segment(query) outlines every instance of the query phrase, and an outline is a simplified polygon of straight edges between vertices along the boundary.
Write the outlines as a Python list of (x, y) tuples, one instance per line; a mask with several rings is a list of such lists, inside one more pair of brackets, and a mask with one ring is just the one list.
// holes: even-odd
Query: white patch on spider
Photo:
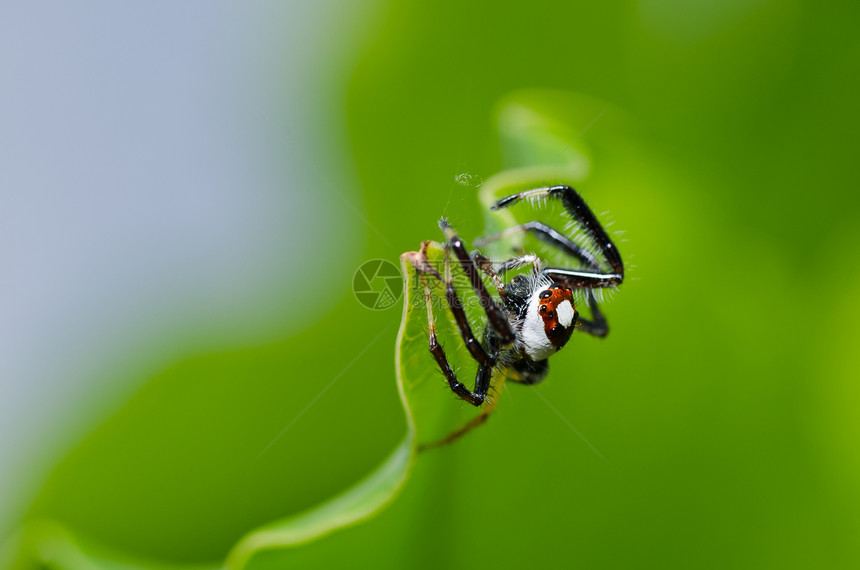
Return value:
[(530, 299), (528, 307), (521, 331), (523, 346), (528, 356), (535, 361), (544, 360), (557, 351), (546, 335), (543, 319), (539, 312), (540, 298), (539, 296), (543, 289), (537, 289)]
[(570, 328), (574, 315), (574, 310), (570, 302), (564, 299), (557, 307), (556, 310), (560, 324), (566, 328)]

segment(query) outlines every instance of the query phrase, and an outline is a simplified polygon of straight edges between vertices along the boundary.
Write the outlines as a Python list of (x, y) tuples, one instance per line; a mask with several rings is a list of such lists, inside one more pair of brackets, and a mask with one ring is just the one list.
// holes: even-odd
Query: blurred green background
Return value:
[[(133, 369), (117, 372), (116, 381), (137, 383), (139, 389), (94, 421), (95, 429), (55, 462), (22, 519), (49, 517), (101, 542), (146, 558), (185, 563), (218, 563), (241, 535), (256, 525), (313, 506), (370, 472), (401, 440), (405, 429), (392, 372), (399, 309), (372, 312), (358, 305), (351, 291), (351, 272), (367, 259), (396, 259), (426, 239), (440, 239), (436, 221), (447, 213), (467, 241), (482, 233), (483, 221), (474, 186), (454, 181), (462, 172), (484, 180), (510, 165), (497, 125), (498, 102), (529, 89), (585, 94), (626, 117), (621, 127), (596, 114), (581, 141), (618, 136), (617, 148), (602, 146), (591, 155), (591, 175), (579, 188), (598, 213), (608, 211), (626, 241), (618, 245), (631, 268), (628, 279), (606, 308), (612, 331), (605, 341), (579, 335), (552, 361), (550, 378), (538, 387), (510, 386), (489, 424), (450, 447), (420, 456), (401, 496), (375, 519), (300, 548), (256, 557), (251, 567), (512, 568), (566, 565), (587, 568), (855, 568), (860, 566), (860, 387), (858, 247), (860, 12), (856, 3), (827, 5), (791, 1), (536, 3), (383, 2), (336, 26), (361, 38), (356, 49), (333, 32), (311, 57), (320, 66), (348, 60), (308, 112), (332, 138), (346, 132), (349, 159), (333, 151), (324, 172), (359, 207), (344, 207), (338, 192), (319, 184), (335, 206), (315, 227), (330, 243), (361, 244), (331, 264), (294, 276), (304, 287), (287, 303), (304, 307), (303, 317), (251, 346), (181, 356), (150, 378)], [(600, 458), (567, 424), (575, 426), (606, 460)]]

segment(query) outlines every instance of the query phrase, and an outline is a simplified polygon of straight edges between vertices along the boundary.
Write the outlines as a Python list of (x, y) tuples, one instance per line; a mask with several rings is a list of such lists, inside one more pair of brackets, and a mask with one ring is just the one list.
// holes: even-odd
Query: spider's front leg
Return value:
[[(473, 260), (468, 253), (462, 241), (444, 218), (439, 221), (440, 228), (446, 234), (448, 247), (453, 251), (470, 282), (487, 316), (490, 326), (497, 336), (501, 345), (509, 345), (515, 341), (516, 336), (512, 326), (504, 310), (493, 298), (487, 290)], [(457, 298), (450, 275), (446, 275), (446, 294), (450, 305), (452, 298)], [(457, 310), (451, 305), (452, 310), (457, 316)], [(464, 333), (464, 341), (469, 342)], [(462, 307), (458, 308), (462, 314)], [(465, 313), (463, 319), (465, 323)]]
[[(492, 334), (487, 335), (487, 343), (490, 350), (487, 361), (483, 362), (479, 361), (474, 391), (471, 391), (457, 379), (456, 375), (449, 363), (442, 347), (438, 341), (435, 328), (435, 318), (433, 313), (431, 292), (427, 282), (427, 276), (422, 274), (420, 278), (423, 286), (428, 322), (429, 349), (440, 367), (451, 389), (457, 396), (479, 408), (487, 399), (492, 373), (498, 354), (499, 349), (498, 342)], [(488, 406), (483, 406), (479, 415), (441, 439), (420, 444), (417, 450), (424, 451), (443, 446), (451, 443), (485, 422), (494, 409), (495, 402), (491, 399)], [(459, 305), (459, 301), (451, 307), (460, 326), (461, 321), (458, 312), (452, 308)], [(474, 338), (469, 327), (468, 333), (470, 338)], [(449, 268), (446, 266), (446, 274), (450, 275)]]
[[(428, 321), (428, 329), (429, 349), (443, 373), (451, 390), (459, 397), (475, 406), (481, 406), (485, 400), (489, 389), (492, 371), (495, 365), (498, 352), (498, 343), (491, 340), (490, 345), (491, 350), (489, 355), (477, 341), (472, 332), (455, 292), (453, 302), (446, 285), (446, 297), (454, 315), (461, 333), (471, 354), (478, 362), (478, 368), (475, 381), (475, 389), (471, 391), (457, 379), (456, 374), (450, 365), (443, 349), (437, 338), (435, 324), (435, 317), (433, 313), (431, 292), (424, 275), (421, 275)], [(446, 277), (449, 272), (446, 267)]]
[(587, 291), (585, 300), (592, 313), (592, 319), (579, 316), (578, 325), (582, 331), (595, 336), (605, 337), (609, 330), (608, 324), (598, 305), (594, 289), (605, 287), (615, 287), (621, 284), (624, 278), (624, 266), (617, 248), (584, 200), (572, 187), (563, 185), (527, 190), (501, 199), (490, 208), (494, 210), (508, 207), (524, 199), (533, 198), (551, 198), (560, 200), (567, 213), (578, 227), (582, 228), (592, 242), (596, 252), (576, 242), (557, 230), (539, 221), (523, 223), (475, 242), (479, 247), (496, 240), (520, 233), (530, 233), (542, 241), (583, 264), (584, 269), (548, 268), (541, 271), (553, 280), (564, 283), (569, 286)]
[[(512, 232), (531, 232), (544, 241), (561, 249), (587, 266), (585, 270), (579, 270), (560, 268), (547, 268), (544, 272), (553, 279), (576, 288), (590, 288), (613, 287), (620, 285), (624, 278), (624, 266), (619, 251), (591, 210), (579, 194), (570, 186), (561, 185), (527, 190), (504, 198), (495, 203), (490, 209), (495, 210), (508, 207), (524, 199), (546, 197), (560, 200), (564, 208), (575, 223), (582, 228), (595, 245), (600, 256), (601, 261), (585, 248), (573, 242), (558, 231), (538, 222), (533, 222), (514, 227), (499, 234), (485, 238), (484, 242), (503, 237)], [(599, 266), (602, 259), (612, 271), (606, 271)]]
[(452, 391), (461, 398), (475, 406), (481, 406), (485, 400), (489, 389), (493, 370), (496, 365), (500, 346), (511, 344), (515, 341), (516, 335), (504, 309), (498, 305), (485, 286), (473, 259), (469, 256), (463, 243), (444, 218), (439, 224), (448, 239), (447, 248), (454, 254), (469, 280), (487, 316), (489, 329), (485, 335), (486, 349), (476, 337), (469, 323), (467, 315), (454, 286), (451, 272), (450, 259), (446, 252), (444, 273), (445, 297), (466, 348), (478, 365), (474, 389), (471, 391), (457, 379), (436, 336), (435, 322), (429, 288), (423, 275), (424, 291), (428, 320), (429, 348), (440, 367)]

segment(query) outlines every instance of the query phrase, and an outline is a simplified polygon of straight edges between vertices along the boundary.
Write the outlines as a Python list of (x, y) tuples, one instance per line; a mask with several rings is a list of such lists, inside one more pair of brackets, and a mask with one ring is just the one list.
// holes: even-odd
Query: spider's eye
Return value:
[(547, 318), (548, 318), (552, 319), (554, 316), (554, 312), (552, 311), (548, 311), (546, 314)]
[(541, 305), (539, 309), (539, 312), (543, 314), (544, 312), (545, 314), (547, 310), (547, 306), (545, 305)]
[(544, 299), (549, 298), (552, 294), (553, 293), (549, 290), (545, 290), (541, 292), (539, 296), (540, 299)]

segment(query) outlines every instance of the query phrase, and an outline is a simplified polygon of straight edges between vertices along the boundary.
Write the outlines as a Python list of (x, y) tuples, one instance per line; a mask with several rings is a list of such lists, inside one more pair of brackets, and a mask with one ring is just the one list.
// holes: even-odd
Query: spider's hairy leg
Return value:
[[(497, 398), (493, 398), (485, 395), (485, 399), (487, 403), (481, 409), (480, 414), (476, 416), (466, 423), (446, 436), (438, 440), (421, 444), (417, 447), (419, 452), (444, 446), (449, 444), (460, 438), (470, 431), (484, 424), (495, 409)], [(492, 369), (486, 370), (487, 382), (485, 390), (485, 394), (488, 390), (489, 386), (489, 379)], [(484, 367), (479, 367), (478, 376), (482, 375), (481, 368)]]
[(539, 257), (533, 254), (525, 254), (495, 264), (487, 257), (477, 252), (473, 252), (472, 255), (476, 265), (479, 269), (491, 278), (500, 296), (504, 301), (507, 297), (507, 293), (505, 284), (501, 279), (509, 271), (531, 265), (535, 275), (540, 274), (542, 270), (542, 263)]
[(456, 234), (444, 217), (439, 223), (440, 229), (445, 233), (449, 248), (453, 251), (479, 299), (489, 321), (490, 325), (498, 337), (501, 345), (508, 345), (514, 342), (516, 338), (513, 328), (504, 311), (488, 292), (472, 259), (469, 255), (462, 241)]
[[(543, 242), (555, 247), (564, 253), (580, 261), (594, 272), (600, 271), (599, 262), (593, 253), (581, 245), (576, 243), (558, 231), (543, 223), (534, 221), (518, 225), (476, 241), (475, 245), (479, 247), (496, 240), (505, 238), (516, 233), (531, 232)], [(592, 320), (579, 316), (577, 323), (578, 328), (583, 332), (600, 337), (605, 337), (609, 331), (608, 323), (600, 310), (593, 290), (588, 288), (585, 301), (591, 312)], [(530, 257), (536, 258), (535, 273), (541, 273), (540, 259), (533, 255), (526, 255), (506, 261), (497, 268), (499, 273), (503, 275), (508, 270), (525, 265)]]
[(589, 289), (586, 295), (586, 303), (591, 312), (591, 319), (586, 319), (580, 315), (577, 320), (577, 325), (581, 331), (594, 336), (600, 337), (604, 337), (608, 335), (609, 329), (608, 323), (604, 315), (600, 310), (593, 290)]
[(455, 319), (461, 336), (467, 349), (473, 358), (481, 365), (489, 366), (491, 369), (496, 363), (495, 355), (488, 354), (484, 348), (475, 336), (472, 330), (463, 306), (456, 292), (451, 275), (450, 262), (446, 254), (445, 261), (444, 279), (446, 298), (448, 305)]
[(426, 280), (426, 276), (422, 274), (420, 278), (423, 288), (428, 321), (428, 330), (429, 350), (435, 359), (447, 381), (450, 388), (456, 395), (473, 405), (480, 406), (484, 401), (486, 394), (486, 389), (482, 394), (480, 391), (482, 371), (485, 367), (492, 371), (492, 366), (479, 365), (478, 375), (476, 379), (476, 388), (475, 392), (470, 391), (466, 386), (459, 382), (454, 371), (450, 365), (443, 349), (437, 338), (435, 324), (435, 318), (433, 313), (431, 292)]
[(490, 277), (497, 291), (502, 298), (505, 298), (505, 289), (504, 284), (499, 275), (495, 270), (492, 261), (487, 257), (477, 252), (473, 252), (472, 256), (476, 266), (480, 270)]
[(475, 247), (482, 247), (492, 242), (521, 233), (531, 233), (543, 242), (560, 250), (584, 264), (595, 269), (600, 267), (599, 261), (593, 252), (570, 239), (557, 230), (542, 222), (532, 221), (508, 228), (498, 233), (490, 235), (475, 241)]
[(545, 197), (559, 199), (567, 212), (593, 242), (605, 263), (611, 268), (611, 272), (606, 272), (600, 269), (596, 258), (592, 255), (590, 260), (587, 252), (548, 226), (536, 225), (521, 231), (534, 231), (541, 239), (561, 247), (585, 264), (589, 268), (583, 271), (560, 268), (549, 268), (544, 271), (550, 277), (573, 287), (613, 287), (620, 284), (624, 277), (624, 268), (619, 251), (584, 200), (572, 187), (560, 185), (527, 190), (504, 198), (495, 203), (490, 209), (495, 210), (511, 206), (524, 199)]
[[(583, 332), (600, 337), (607, 336), (609, 329), (608, 324), (598, 305), (594, 289), (601, 287), (615, 287), (623, 281), (624, 266), (617, 248), (585, 202), (573, 188), (568, 186), (554, 186), (525, 191), (499, 200), (491, 209), (496, 210), (510, 206), (524, 199), (546, 197), (560, 199), (567, 212), (584, 231), (599, 251), (600, 258), (594, 252), (547, 225), (537, 221), (521, 224), (479, 240), (478, 245), (520, 233), (530, 232), (543, 242), (556, 248), (584, 265), (585, 269), (546, 268), (543, 273), (550, 278), (573, 287), (587, 290), (585, 301), (591, 311), (591, 320), (579, 316), (578, 325)], [(611, 268), (613, 272), (605, 272), (601, 261)]]
[(539, 257), (534, 254), (525, 254), (502, 262), (497, 269), (500, 274), (504, 275), (508, 271), (524, 267), (528, 265), (532, 265), (534, 274), (539, 274), (542, 270), (542, 263)]

